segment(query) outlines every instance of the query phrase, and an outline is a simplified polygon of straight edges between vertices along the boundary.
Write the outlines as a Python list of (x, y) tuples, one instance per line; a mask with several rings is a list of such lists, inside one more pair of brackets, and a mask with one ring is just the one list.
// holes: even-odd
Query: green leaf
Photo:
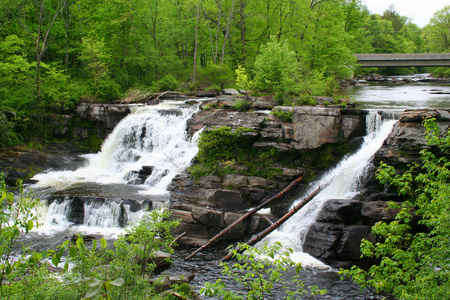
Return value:
[(34, 225), (33, 221), (31, 220), (29, 220), (27, 224), (27, 230), (30, 231), (33, 229)]
[(124, 282), (124, 279), (122, 278), (118, 278), (113, 281), (109, 283), (112, 285), (117, 286), (122, 286)]
[(107, 241), (103, 238), (101, 238), (100, 241), (101, 242), (101, 246), (103, 249), (107, 247)]
[(85, 283), (90, 287), (94, 287), (100, 284), (100, 286), (102, 282), (96, 278), (92, 277), (89, 277), (85, 279)]
[(69, 249), (69, 255), (73, 258), (75, 258), (77, 255), (77, 247), (75, 246), (71, 246)]
[(52, 263), (57, 267), (60, 262), (60, 255), (57, 253), (53, 255), (52, 259)]
[(84, 299), (89, 298), (90, 298), (96, 295), (100, 292), (102, 286), (103, 285), (99, 284), (97, 285), (96, 285), (92, 287), (88, 290)]

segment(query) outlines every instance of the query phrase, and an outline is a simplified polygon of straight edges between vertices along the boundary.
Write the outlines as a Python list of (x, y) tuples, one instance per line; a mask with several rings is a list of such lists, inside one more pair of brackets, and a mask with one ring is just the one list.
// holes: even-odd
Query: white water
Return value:
[[(134, 111), (119, 123), (105, 141), (100, 152), (86, 156), (88, 160), (86, 165), (74, 171), (54, 171), (38, 174), (34, 177), (39, 182), (31, 187), (43, 194), (48, 194), (56, 192), (63, 193), (68, 189), (82, 189), (86, 186), (104, 186), (98, 196), (102, 193), (127, 190), (131, 186), (128, 184), (138, 182), (133, 191), (138, 190), (141, 199), (162, 200), (167, 199), (168, 194), (167, 187), (175, 176), (188, 167), (198, 151), (197, 142), (198, 134), (192, 138), (187, 135), (186, 126), (187, 122), (198, 109), (198, 105), (187, 106), (182, 102), (171, 101), (154, 106), (135, 107)], [(109, 228), (119, 228), (120, 204), (112, 201), (105, 203), (84, 203), (85, 218), (82, 226), (77, 226), (87, 231), (103, 231)], [(43, 208), (41, 212), (44, 224), (41, 230), (46, 231), (61, 230), (72, 225), (66, 218), (69, 212), (70, 199), (63, 202), (54, 201), (48, 208)], [(151, 174), (144, 182), (139, 182), (138, 173), (144, 165), (153, 167)], [(125, 204), (129, 225), (140, 218), (142, 212), (133, 212)], [(162, 205), (154, 202), (154, 207)], [(133, 197), (125, 192), (127, 197)]]
[[(329, 267), (306, 253), (302, 252), (302, 245), (310, 225), (314, 222), (326, 200), (331, 199), (352, 199), (359, 191), (360, 186), (364, 181), (365, 176), (370, 168), (373, 155), (376, 153), (390, 133), (394, 125), (397, 121), (392, 119), (384, 120), (382, 116), (376, 111), (370, 111), (366, 119), (367, 133), (362, 146), (357, 152), (344, 159), (333, 169), (312, 185), (308, 194), (320, 186), (326, 186), (318, 195), (277, 230), (273, 232), (259, 243), (271, 243), (280, 242), (286, 248), (291, 248), (295, 251), (291, 257), (294, 261), (299, 262), (304, 266), (308, 266), (318, 268), (327, 268)], [(301, 196), (293, 205), (293, 206), (303, 199)]]
[(107, 184), (125, 184), (137, 178), (137, 174), (132, 174), (133, 171), (138, 172), (142, 166), (153, 166), (154, 170), (145, 183), (141, 185), (143, 189), (142, 193), (150, 195), (163, 195), (167, 194), (166, 188), (176, 174), (187, 167), (198, 151), (196, 140), (188, 137), (186, 131), (186, 122), (199, 107), (193, 106), (187, 108), (177, 109), (167, 104), (161, 104), (157, 106), (137, 107), (134, 112), (123, 119), (115, 128), (104, 143), (100, 152), (96, 154), (87, 155), (88, 161), (87, 165), (74, 171), (59, 171), (37, 174), (33, 179), (40, 181), (32, 187), (38, 189), (51, 188), (58, 191), (86, 183)]

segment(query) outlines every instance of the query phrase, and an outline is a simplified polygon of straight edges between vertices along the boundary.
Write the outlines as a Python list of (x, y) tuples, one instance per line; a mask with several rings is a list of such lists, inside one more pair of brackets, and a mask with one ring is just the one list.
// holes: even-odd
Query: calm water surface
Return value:
[(409, 109), (432, 108), (450, 108), (450, 84), (413, 83), (407, 84), (391, 84), (379, 85), (367, 84), (360, 86), (350, 86), (345, 88), (344, 91), (349, 97), (353, 97), (358, 102), (358, 108), (365, 109), (378, 109), (401, 110)]

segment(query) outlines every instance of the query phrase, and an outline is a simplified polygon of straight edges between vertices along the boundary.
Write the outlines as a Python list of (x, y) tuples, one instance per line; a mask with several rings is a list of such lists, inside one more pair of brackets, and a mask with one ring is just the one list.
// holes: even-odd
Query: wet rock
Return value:
[(76, 110), (79, 115), (84, 119), (91, 121), (95, 121), (102, 122), (105, 128), (110, 130), (114, 128), (120, 121), (123, 118), (130, 113), (129, 105), (112, 104), (90, 103), (82, 103), (77, 106)]
[(335, 224), (314, 222), (309, 228), (304, 240), (303, 247), (303, 251), (312, 255), (319, 258), (328, 259), (336, 257), (334, 250), (339, 240), (339, 238), (344, 227), (344, 224)]
[(361, 210), (362, 202), (354, 200), (332, 199), (325, 202), (323, 207), (317, 218), (316, 222), (338, 223), (353, 224), (358, 221), (361, 217)]
[(204, 176), (200, 178), (199, 179), (199, 184), (203, 187), (209, 189), (216, 189), (221, 187), (221, 181), (220, 177), (213, 175), (207, 175), (209, 176)]
[(393, 221), (396, 215), (399, 211), (399, 209), (388, 209), (388, 201), (371, 201), (362, 203), (361, 214), (364, 217), (368, 218), (372, 224), (376, 223), (378, 221)]
[(208, 191), (207, 196), (207, 201), (219, 208), (227, 211), (234, 210), (238, 210), (245, 209), (247, 206), (242, 196), (238, 191), (228, 190), (217, 189)]
[(362, 239), (367, 239), (373, 242), (375, 242), (371, 233), (371, 226), (363, 225), (354, 225), (345, 227), (342, 231), (342, 235), (338, 244), (336, 251), (337, 256), (341, 259), (359, 260), (361, 255), (360, 251), (360, 247)]
[(172, 276), (164, 275), (154, 278), (153, 278), (149, 281), (154, 285), (156, 293), (160, 293), (169, 289), (174, 285), (180, 285), (185, 283), (189, 283), (194, 279), (195, 275), (193, 274), (189, 274), (185, 275), (176, 275)]
[(213, 227), (223, 227), (224, 225), (223, 213), (210, 209), (199, 207), (192, 209), (192, 216), (197, 223), (208, 226)]

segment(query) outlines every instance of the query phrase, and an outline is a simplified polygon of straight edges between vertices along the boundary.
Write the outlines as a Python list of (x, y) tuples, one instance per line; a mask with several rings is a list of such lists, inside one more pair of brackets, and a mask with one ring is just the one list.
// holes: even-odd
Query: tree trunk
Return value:
[(196, 22), (195, 35), (194, 54), (194, 61), (193, 72), (193, 76), (192, 81), (193, 85), (195, 85), (196, 79), (196, 75), (197, 59), (198, 41), (198, 32), (199, 14), (199, 1), (197, 1), (197, 15)]
[[(247, 245), (254, 245), (280, 226), (309, 202), (321, 191), (322, 187), (321, 186), (316, 189), (310, 194), (296, 205), (285, 215), (276, 222), (263, 231), (259, 234), (254, 237), (247, 242)], [(230, 253), (221, 259), (221, 261), (227, 261), (233, 257), (233, 250)], [(235, 250), (239, 253), (243, 251), (240, 247), (239, 249)]]
[(188, 260), (204, 249), (212, 243), (221, 237), (226, 233), (239, 224), (244, 220), (269, 204), (277, 200), (298, 185), (303, 178), (303, 176), (301, 176), (295, 180), (278, 194), (270, 198), (264, 202), (248, 212), (242, 216), (223, 230), (218, 234), (209, 240), (209, 242), (205, 244), (190, 255), (184, 259)]

